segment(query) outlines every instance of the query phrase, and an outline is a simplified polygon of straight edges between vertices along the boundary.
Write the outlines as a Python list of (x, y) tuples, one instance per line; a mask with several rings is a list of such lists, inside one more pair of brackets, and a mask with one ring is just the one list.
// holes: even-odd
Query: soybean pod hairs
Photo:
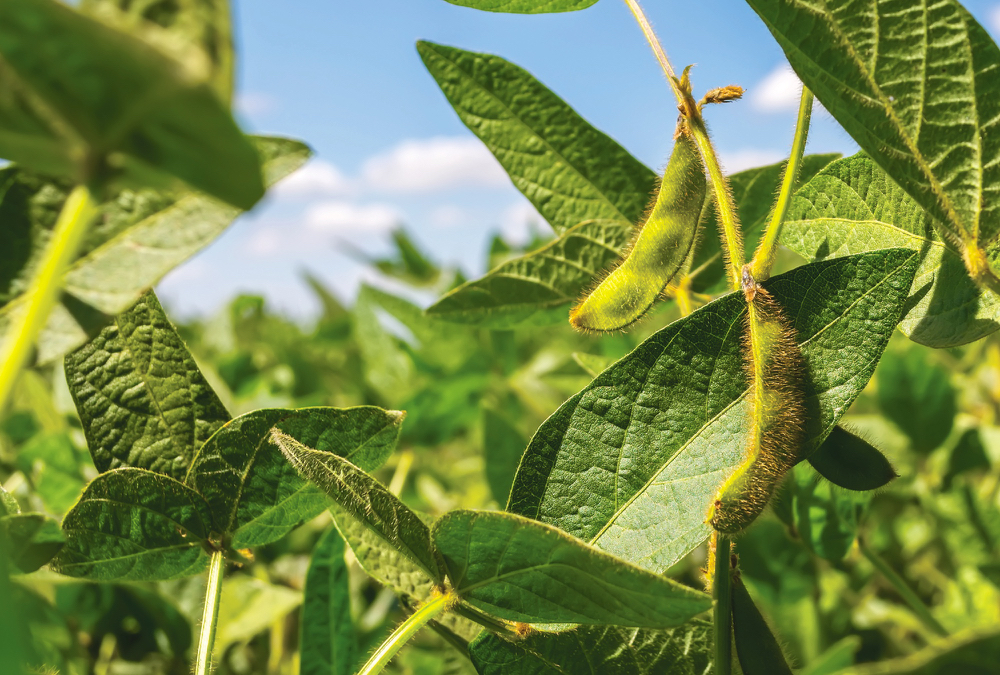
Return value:
[(804, 371), (803, 359), (790, 324), (777, 300), (755, 281), (747, 265), (742, 270), (742, 286), (748, 309), (744, 326), (743, 343), (746, 369), (750, 383), (751, 406), (748, 441), (744, 460), (720, 487), (708, 515), (708, 520), (717, 531), (736, 534), (746, 528), (765, 508), (782, 477), (800, 458), (804, 437), (805, 406), (802, 383)]
[(569, 321), (580, 331), (608, 332), (625, 328), (642, 318), (667, 286), (676, 282), (684, 274), (691, 259), (691, 253), (697, 242), (698, 225), (706, 194), (706, 176), (699, 153), (683, 119), (678, 125), (674, 148), (651, 205), (621, 260), (606, 275), (603, 280), (572, 309)]

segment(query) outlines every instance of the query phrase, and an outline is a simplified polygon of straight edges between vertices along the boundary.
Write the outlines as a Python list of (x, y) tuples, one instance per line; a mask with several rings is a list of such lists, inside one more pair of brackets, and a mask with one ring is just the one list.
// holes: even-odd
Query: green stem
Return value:
[(790, 204), (800, 171), (810, 125), (814, 97), (811, 91), (803, 85), (791, 152), (784, 174), (781, 186), (771, 219), (754, 255), (751, 265), (751, 272), (756, 282), (763, 282), (769, 278), (774, 262), (781, 230)]
[(456, 599), (451, 593), (445, 593), (432, 598), (421, 606), (395, 630), (385, 642), (380, 646), (357, 675), (371, 675), (381, 672), (405, 643), (429, 621), (450, 607)]
[(942, 637), (947, 637), (948, 633), (945, 629), (933, 616), (928, 608), (910, 587), (905, 580), (859, 538), (858, 543), (860, 549), (863, 554), (880, 573), (886, 578), (926, 627), (931, 631)]
[(25, 301), (25, 306), (18, 307), (10, 324), (0, 354), (0, 413), (6, 408), (19, 374), (50, 315), (62, 286), (66, 271), (75, 258), (88, 227), (96, 212), (96, 206), (89, 189), (83, 185), (78, 185), (70, 194), (63, 206), (43, 257), (38, 267)]
[(212, 655), (215, 641), (224, 566), (224, 556), (222, 551), (214, 551), (212, 554), (206, 590), (206, 595), (196, 661), (195, 675), (210, 675), (212, 668)]
[(731, 587), (732, 581), (730, 566), (730, 543), (729, 536), (717, 532), (713, 534), (716, 538), (715, 564), (713, 574), (713, 589), (716, 601), (714, 613), (715, 657), (715, 675), (731, 675), (732, 665)]
[(685, 97), (677, 83), (674, 70), (653, 29), (637, 0), (624, 0), (636, 20), (653, 51), (680, 105), (685, 106)]

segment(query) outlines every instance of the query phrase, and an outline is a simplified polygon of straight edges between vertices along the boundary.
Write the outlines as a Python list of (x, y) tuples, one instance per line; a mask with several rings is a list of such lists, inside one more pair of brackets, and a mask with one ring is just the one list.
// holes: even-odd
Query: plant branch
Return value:
[(624, 0), (636, 20), (653, 51), (680, 105), (684, 104), (684, 96), (678, 85), (674, 70), (666, 54), (644, 12), (639, 4), (638, 0)]
[(73, 189), (63, 206), (43, 257), (34, 276), (24, 306), (16, 308), (0, 353), (0, 413), (5, 409), (20, 373), (57, 300), (67, 269), (75, 258), (88, 227), (96, 212), (96, 206), (90, 191), (86, 186), (80, 185)]
[(448, 592), (434, 597), (422, 605), (393, 632), (390, 636), (376, 651), (357, 675), (372, 675), (380, 673), (407, 641), (429, 621), (448, 609), (457, 599), (452, 593)]
[(929, 609), (909, 586), (906, 581), (881, 558), (875, 552), (870, 549), (863, 539), (859, 538), (858, 543), (860, 550), (869, 561), (890, 583), (928, 629), (939, 636), (947, 637), (949, 632), (934, 618)]
[(713, 532), (716, 541), (713, 576), (713, 590), (716, 602), (714, 612), (715, 660), (715, 675), (731, 675), (732, 649), (731, 594), (732, 580), (730, 566), (730, 540), (727, 535), (717, 532)]
[(224, 555), (220, 549), (212, 553), (206, 590), (206, 595), (195, 667), (195, 675), (210, 675), (212, 668), (212, 654), (215, 640), (223, 574)]
[(768, 280), (774, 263), (780, 234), (799, 175), (809, 130), (814, 98), (813, 93), (803, 85), (791, 152), (787, 163), (778, 197), (769, 223), (750, 264), (752, 276), (758, 283)]

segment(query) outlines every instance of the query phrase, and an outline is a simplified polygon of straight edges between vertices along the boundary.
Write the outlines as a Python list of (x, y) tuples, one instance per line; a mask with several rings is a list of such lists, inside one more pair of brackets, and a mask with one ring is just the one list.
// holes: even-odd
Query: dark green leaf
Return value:
[(1000, 51), (986, 32), (956, 0), (909, 5), (903, 8), (887, 0), (857, 5), (846, 0), (828, 0), (822, 4), (798, 0), (748, 0), (782, 47), (795, 72), (851, 136), (901, 186), (937, 221), (956, 243), (967, 236), (985, 246), (1000, 232), (1000, 194), (995, 187), (1000, 184), (1000, 132), (993, 123), (1000, 111), (1000, 101), (991, 93), (1000, 87)]
[(496, 410), (486, 407), (483, 411), (483, 443), (486, 478), (494, 499), (501, 505), (506, 504), (520, 458), (527, 444), (525, 440), (513, 425)]
[(519, 13), (527, 14), (565, 12), (580, 10), (592, 6), (598, 0), (446, 0), (451, 4), (494, 12)]
[(31, 573), (51, 560), (63, 546), (64, 540), (57, 522), (39, 513), (22, 513), (0, 517), (0, 528), (5, 530), (8, 548), (8, 558), (12, 567), (24, 573)]
[(782, 489), (780, 500), (786, 504), (794, 530), (807, 548), (819, 557), (835, 562), (844, 558), (856, 539), (863, 516), (871, 500), (872, 494), (846, 490), (824, 479), (806, 463), (800, 463), (789, 473)]
[(0, 81), (6, 94), (0, 101), (0, 156), (46, 173), (66, 176), (78, 183), (94, 179), (95, 162), (105, 161), (113, 171), (121, 171), (129, 184), (162, 184), (164, 175), (179, 178), (193, 187), (243, 209), (251, 208), (264, 194), (259, 157), (209, 85), (192, 78), (183, 66), (140, 40), (87, 17), (54, 0), (6, 0), (0, 7)]
[[(152, 190), (124, 191), (98, 208), (100, 213), (78, 258), (68, 269), (61, 303), (56, 306), (39, 340), (37, 361), (49, 362), (89, 341), (114, 316), (127, 309), (169, 271), (214, 240), (231, 224), (241, 211), (209, 197), (194, 192), (166, 193)], [(0, 333), (4, 332), (10, 317), (26, 301), (24, 295), (66, 196), (66, 185), (39, 177), (15, 166), (0, 170), (0, 218), (4, 223), (6, 245), (0, 253)], [(304, 144), (289, 139), (258, 137), (253, 139), (264, 163), (265, 179), (269, 185), (297, 169), (311, 153)]]
[(335, 529), (331, 529), (323, 537), (313, 551), (306, 579), (305, 599), (302, 611), (300, 656), (301, 662), (301, 675), (352, 675), (358, 657), (359, 647), (350, 610), (350, 597), (348, 571), (344, 558), (345, 542)]
[(148, 469), (182, 481), (186, 475), (191, 461), (208, 439), (232, 418), (204, 377), (152, 291), (148, 291), (134, 306), (121, 314), (94, 339), (65, 358), (66, 377), (97, 469), (102, 472), (125, 466)]
[(994, 627), (966, 631), (938, 641), (911, 655), (875, 663), (860, 665), (841, 671), (836, 675), (954, 675), (958, 674), (977, 675), (988, 675), (996, 671), (996, 663), (1000, 663), (1000, 632)]
[(595, 129), (552, 92), (521, 68), (497, 56), (476, 53), (423, 41), (416, 46), (424, 63), (461, 119), (488, 147), (508, 173), (515, 185), (531, 202), (558, 234), (586, 220), (607, 219), (636, 223), (644, 212), (655, 184), (656, 175), (605, 134)]
[(883, 414), (893, 422), (909, 437), (914, 450), (921, 453), (928, 453), (943, 443), (952, 429), (957, 408), (956, 391), (950, 382), (950, 372), (926, 350), (911, 349), (904, 351), (891, 351), (885, 354), (879, 367), (877, 378), (879, 404)]
[(551, 526), (509, 513), (455, 510), (446, 514), (435, 523), (433, 531), (434, 542), (447, 568), (452, 587), (463, 601), (489, 614), (511, 621), (535, 623), (573, 623), (660, 628), (677, 626), (712, 606), (709, 596), (615, 558)]
[(578, 675), (582, 673), (598, 673), (604, 675), (705, 675), (711, 672), (712, 654), (712, 628), (710, 622), (694, 619), (676, 628), (659, 630), (622, 628), (613, 626), (581, 626), (573, 630), (560, 633), (534, 633), (514, 644), (486, 632), (470, 646), (470, 655), (480, 675)]
[(67, 544), (50, 563), (51, 568), (63, 574), (98, 581), (146, 581), (179, 578), (196, 574), (207, 569), (209, 558), (205, 548), (208, 537), (222, 533), (213, 523), (209, 506), (199, 494), (174, 479), (142, 469), (120, 468), (100, 475), (89, 485), (78, 503), (66, 516), (62, 525)]
[[(443, 583), (444, 571), (431, 542), (430, 531), (420, 518), (376, 480), (346, 459), (308, 447), (301, 439), (291, 438), (282, 434), (275, 434), (272, 441), (278, 445), (290, 464), (321, 489), (340, 509), (348, 513), (356, 519), (376, 537), (404, 556), (437, 584)], [(351, 540), (346, 533), (345, 539)]]
[(232, 535), (232, 546), (237, 549), (261, 546), (279, 539), (303, 521), (320, 513), (328, 506), (326, 497), (305, 482), (284, 458), (272, 439), (272, 429), (312, 448), (317, 455), (346, 457), (371, 470), (382, 465), (395, 448), (404, 413), (367, 406), (349, 408), (263, 409), (235, 418), (208, 440), (193, 460), (185, 482), (204, 496), (221, 531)]
[(808, 461), (817, 472), (832, 483), (846, 489), (858, 491), (872, 490), (885, 486), (898, 475), (882, 453), (866, 441), (837, 425), (817, 450), (808, 457)]
[(934, 229), (933, 220), (921, 205), (900, 188), (867, 155), (859, 154), (832, 163), (796, 192), (789, 210), (781, 240), (784, 245), (808, 259), (824, 259), (886, 248), (903, 247), (919, 252), (921, 260), (901, 328), (913, 341), (933, 347), (954, 346), (978, 339), (1000, 328), (1000, 299), (991, 293), (983, 293), (968, 276), (960, 254), (942, 239)]
[(744, 675), (792, 675), (792, 672), (772, 631), (756, 606), (741, 579), (735, 578), (732, 584), (732, 611), (734, 640), (738, 659)]
[[(743, 461), (749, 405), (742, 353), (745, 300), (735, 293), (712, 303), (656, 333), (626, 357), (615, 363), (550, 417), (536, 433), (521, 462), (508, 507), (511, 511), (550, 523), (606, 551), (660, 573), (706, 539), (710, 530), (704, 519), (721, 481)], [(894, 250), (811, 264), (774, 278), (765, 285), (784, 308), (795, 330), (807, 369), (805, 398), (808, 416), (803, 455), (819, 445), (865, 386), (899, 318), (918, 261), (913, 251)]]
[(989, 469), (991, 465), (990, 461), (986, 454), (978, 428), (970, 428), (963, 433), (953, 448), (949, 457), (948, 469), (943, 479), (943, 487), (947, 490), (955, 477), (968, 471)]

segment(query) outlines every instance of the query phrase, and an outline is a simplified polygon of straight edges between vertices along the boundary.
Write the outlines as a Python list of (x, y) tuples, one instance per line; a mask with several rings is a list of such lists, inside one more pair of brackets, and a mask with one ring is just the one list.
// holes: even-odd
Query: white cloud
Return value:
[(726, 174), (731, 174), (751, 168), (772, 164), (780, 161), (786, 157), (780, 151), (764, 149), (744, 149), (733, 152), (721, 154), (720, 162)]
[(766, 112), (776, 112), (797, 111), (801, 92), (801, 82), (787, 63), (783, 63), (773, 70), (750, 91), (750, 103), (755, 109)]
[(250, 117), (258, 115), (264, 115), (273, 112), (279, 107), (277, 99), (269, 94), (257, 92), (239, 92), (235, 98), (235, 107), (238, 113)]
[(373, 157), (366, 161), (362, 168), (361, 174), (365, 187), (383, 192), (429, 192), (463, 186), (479, 186), (496, 187), (508, 184), (506, 173), (488, 150), (476, 138), (452, 137), (437, 137), (426, 139), (407, 139), (387, 152)]
[(466, 210), (452, 204), (447, 204), (435, 208), (429, 215), (429, 223), (436, 229), (450, 229), (469, 222), (470, 216)]
[(525, 200), (516, 203), (505, 209), (500, 218), (500, 229), (504, 239), (514, 244), (523, 244), (528, 242), (531, 238), (534, 230), (544, 229), (544, 220), (530, 202)]
[(298, 198), (341, 196), (349, 194), (356, 190), (355, 182), (345, 176), (333, 164), (321, 159), (313, 159), (276, 185), (274, 191), (278, 196)]
[(995, 34), (1000, 34), (1000, 5), (996, 5), (988, 14), (987, 21), (988, 29)]
[(403, 215), (395, 206), (383, 203), (359, 204), (346, 201), (323, 201), (310, 206), (305, 212), (304, 219), (308, 228), (318, 232), (342, 234), (365, 232), (371, 234), (388, 232), (403, 221)]

